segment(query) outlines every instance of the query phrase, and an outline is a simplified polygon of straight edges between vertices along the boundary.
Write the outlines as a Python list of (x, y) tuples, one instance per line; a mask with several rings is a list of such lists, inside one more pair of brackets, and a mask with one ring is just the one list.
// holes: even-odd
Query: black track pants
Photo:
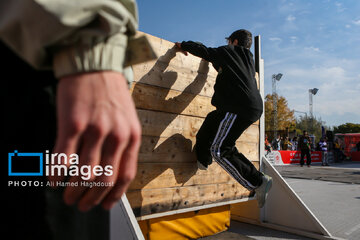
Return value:
[(216, 110), (207, 115), (207, 116), (196, 136), (196, 151), (198, 160), (205, 166), (211, 165), (213, 159), (233, 177), (237, 181), (246, 188), (250, 190), (253, 190), (262, 184), (262, 176), (263, 176), (243, 154), (238, 152), (237, 148), (235, 146), (235, 142), (240, 136), (253, 122), (248, 120), (245, 120), (239, 117), (238, 114)]
[(305, 155), (307, 159), (306, 164), (309, 166), (311, 163), (311, 154), (309, 149), (303, 149), (302, 148), (301, 153), (300, 165), (304, 165), (304, 157)]

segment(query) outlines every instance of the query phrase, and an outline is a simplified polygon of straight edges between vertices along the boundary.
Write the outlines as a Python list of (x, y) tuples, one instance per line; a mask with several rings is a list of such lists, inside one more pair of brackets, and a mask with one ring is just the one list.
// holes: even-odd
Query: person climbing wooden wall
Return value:
[[(213, 87), (217, 73), (210, 63), (193, 56), (184, 56), (180, 53), (175, 53), (174, 43), (149, 35), (145, 33), (159, 59), (133, 66), (134, 76), (134, 82), (131, 89), (142, 127), (142, 143), (140, 151), (137, 176), (129, 188), (127, 196), (136, 216), (143, 216), (175, 210), (229, 201), (248, 197), (252, 194), (235, 181), (215, 161), (206, 171), (197, 169), (196, 157), (193, 151), (196, 134), (207, 114), (215, 109), (211, 104), (211, 97), (213, 93)], [(236, 143), (237, 148), (258, 167), (259, 163), (259, 120), (246, 130)], [(140, 31), (137, 35), (145, 35)]]

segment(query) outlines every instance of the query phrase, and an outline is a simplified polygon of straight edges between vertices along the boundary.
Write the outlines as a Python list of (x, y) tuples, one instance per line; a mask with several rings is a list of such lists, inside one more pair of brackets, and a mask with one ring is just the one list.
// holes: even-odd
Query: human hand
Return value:
[[(128, 89), (127, 82), (122, 73), (108, 71), (84, 73), (65, 77), (59, 80), (57, 96), (57, 122), (58, 126), (56, 144), (53, 153), (64, 153), (68, 156), (73, 153), (79, 153), (79, 167), (86, 165), (93, 167), (97, 165), (104, 166), (109, 165), (113, 166), (113, 173), (110, 177), (105, 175), (95, 176), (92, 172), (88, 181), (109, 183), (110, 186), (89, 188), (80, 185), (66, 187), (64, 194), (65, 203), (71, 205), (77, 203), (79, 210), (86, 211), (101, 203), (105, 209), (110, 209), (121, 197), (135, 177), (136, 173), (138, 152), (141, 140), (141, 128), (132, 98)], [(83, 181), (80, 176), (72, 176), (68, 182), (73, 183)], [(50, 177), (50, 180), (59, 181), (57, 177)]]
[(188, 52), (187, 52), (183, 50), (182, 51), (181, 44), (180, 42), (176, 42), (175, 45), (175, 49), (177, 52), (181, 52), (182, 53), (186, 56), (188, 55)]

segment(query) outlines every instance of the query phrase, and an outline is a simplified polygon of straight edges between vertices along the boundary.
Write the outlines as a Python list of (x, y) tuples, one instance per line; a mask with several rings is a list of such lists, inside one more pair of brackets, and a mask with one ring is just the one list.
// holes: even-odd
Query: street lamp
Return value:
[(279, 74), (273, 74), (272, 77), (272, 87), (273, 103), (274, 121), (274, 127), (273, 125), (274, 131), (274, 139), (276, 138), (277, 132), (277, 100), (276, 85), (276, 81), (280, 81), (280, 80), (283, 75), (282, 73), (277, 73)]
[(315, 88), (311, 89), (309, 89), (309, 113), (311, 118), (313, 118), (313, 95), (317, 95), (315, 94), (317, 93), (319, 89)]
[(313, 119), (314, 121), (313, 116), (313, 95), (317, 95), (315, 94), (317, 93), (319, 89), (315, 88), (311, 89), (309, 89), (309, 107), (310, 121), (311, 133), (314, 129), (313, 128)]

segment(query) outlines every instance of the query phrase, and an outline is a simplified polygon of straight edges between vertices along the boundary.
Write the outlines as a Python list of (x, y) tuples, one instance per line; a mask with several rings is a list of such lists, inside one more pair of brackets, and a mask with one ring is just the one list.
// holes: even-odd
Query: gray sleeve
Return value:
[(128, 37), (135, 34), (138, 26), (137, 8), (135, 0), (0, 0), (0, 39), (5, 42), (8, 46), (27, 62), (37, 69), (53, 69), (57, 78), (76, 73), (104, 70), (123, 71), (123, 67)]

